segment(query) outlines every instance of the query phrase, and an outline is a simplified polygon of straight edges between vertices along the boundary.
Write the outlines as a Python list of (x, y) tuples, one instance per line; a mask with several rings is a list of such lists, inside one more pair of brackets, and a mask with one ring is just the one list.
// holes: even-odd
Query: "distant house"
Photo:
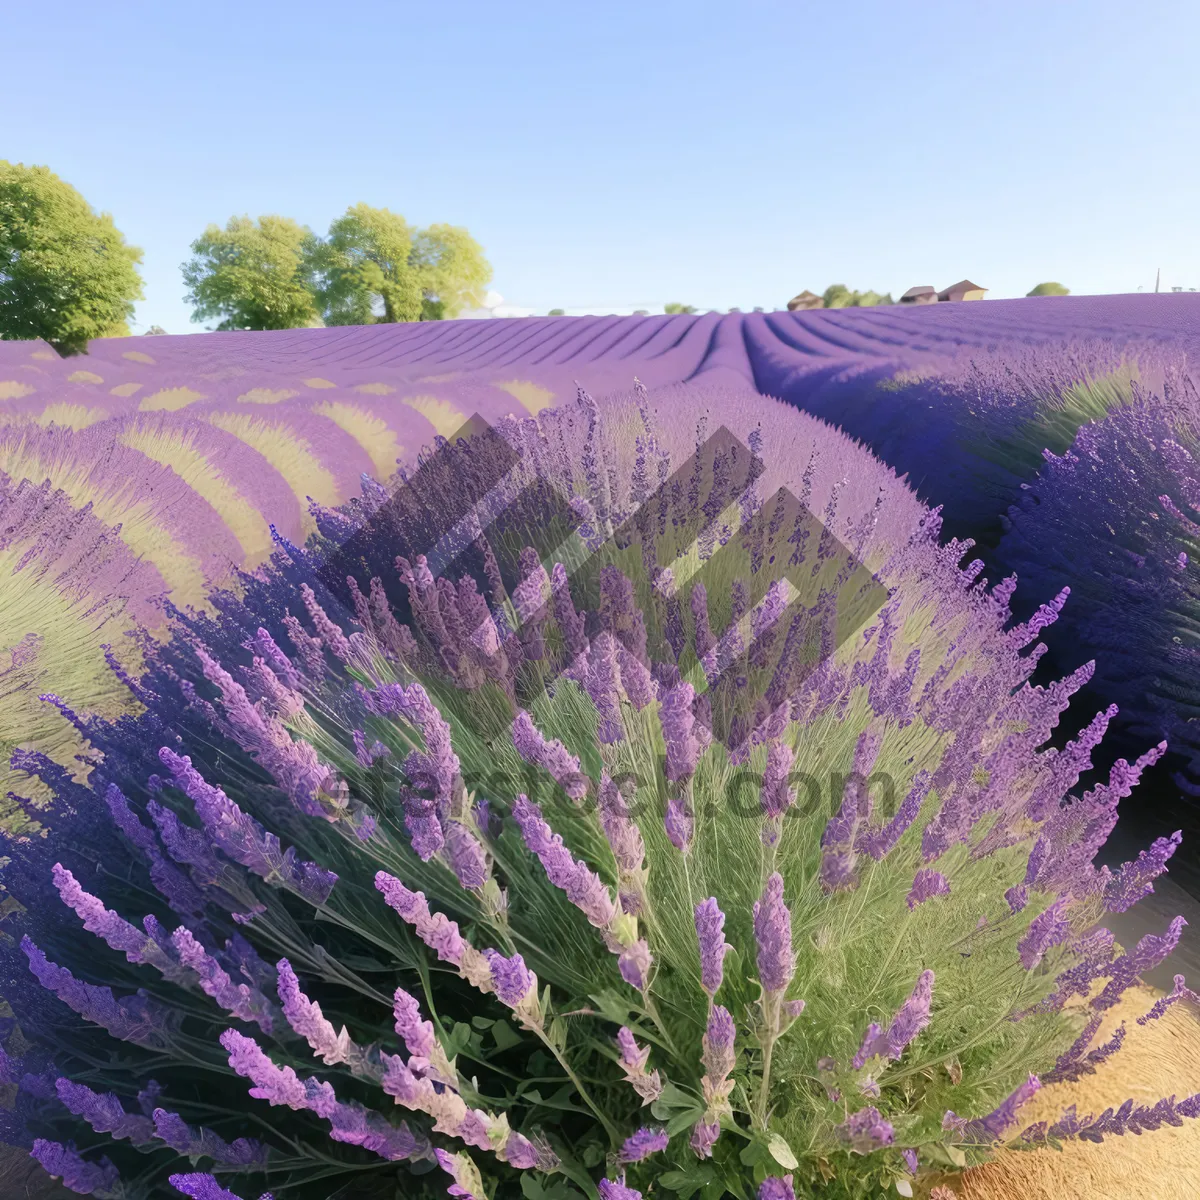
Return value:
[(979, 286), (968, 280), (964, 279), (938, 293), (937, 297), (938, 301), (955, 301), (978, 300), (982, 299), (988, 289)]
[(932, 286), (926, 285), (911, 287), (900, 298), (900, 303), (918, 304), (935, 303), (939, 298), (938, 294)]
[(787, 302), (787, 310), (792, 311), (812, 309), (823, 307), (823, 300), (821, 296), (816, 295), (810, 291), (806, 290)]

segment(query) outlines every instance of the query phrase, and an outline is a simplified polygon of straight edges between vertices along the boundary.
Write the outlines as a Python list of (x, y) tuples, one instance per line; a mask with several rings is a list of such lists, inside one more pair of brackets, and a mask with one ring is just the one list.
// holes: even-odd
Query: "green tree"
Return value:
[(894, 303), (890, 294), (881, 294), (869, 290), (865, 292), (851, 291), (845, 284), (833, 284), (823, 293), (823, 303), (825, 308), (859, 307), (867, 307)]
[(1064, 296), (1070, 294), (1069, 289), (1057, 282), (1044, 282), (1035, 286), (1027, 295), (1028, 297), (1041, 296)]
[(316, 239), (311, 231), (288, 218), (267, 214), (256, 221), (246, 216), (230, 218), (224, 229), (212, 224), (192, 245), (193, 258), (181, 267), (188, 290), (185, 298), (193, 307), (193, 321), (221, 318), (218, 329), (278, 329), (302, 327), (320, 323), (312, 282), (310, 263), (316, 249)]
[(27, 166), (0, 160), (0, 339), (43, 339), (63, 354), (85, 352), (90, 338), (127, 335), (135, 301), (143, 297), (142, 284), (137, 268), (142, 258), (141, 249), (128, 245), (109, 214), (97, 214), (79, 192), (44, 166)]
[(480, 246), (465, 229), (438, 223), (424, 230), (411, 227), (403, 217), (387, 209), (358, 204), (332, 223), (327, 240), (314, 246), (309, 262), (314, 278), (318, 304), (328, 325), (362, 324), (440, 319), (456, 317), (465, 307), (480, 305), (493, 274)]
[(664, 313), (673, 315), (678, 314), (694, 314), (698, 310), (693, 306), (687, 305), (677, 302), (669, 302), (664, 307)]
[(561, 308), (555, 308), (548, 311), (548, 316), (565, 316), (565, 310)]

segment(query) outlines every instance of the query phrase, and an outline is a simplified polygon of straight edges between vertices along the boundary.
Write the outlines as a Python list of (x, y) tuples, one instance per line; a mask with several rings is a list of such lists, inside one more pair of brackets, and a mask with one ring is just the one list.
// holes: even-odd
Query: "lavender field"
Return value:
[[(623, 1200), (660, 1177), (669, 1196), (743, 1195), (787, 1168), (832, 1199), (931, 1186), (1016, 1141), (1106, 1154), (1114, 1178), (1136, 1178), (1140, 1131), (1195, 1123), (1200, 1101), (1158, 1097), (1089, 1117), (1049, 1106), (1117, 1051), (1140, 979), (1162, 988), (1142, 1026), (1199, 1001), (1176, 973), (1197, 951), (1173, 905), (1200, 894), (1200, 389), (1200, 297), (1149, 294), (775, 313), (462, 321), (104, 339), (68, 359), (39, 342), (0, 342), (0, 812), (14, 862), (4, 882), (33, 932), (7, 946), (4, 991), (34, 1043), (42, 990), (136, 1050), (140, 1063), (91, 1061), (83, 1034), (63, 1034), (56, 1060), (0, 1050), (0, 1078), (40, 1121), (39, 1161), (77, 1192), (141, 1200), (167, 1184), (200, 1199), (319, 1196), (313, 1164), (352, 1196), (363, 1160), (416, 1163), (413, 1194)], [(385, 538), (380, 514), (437, 455), (454, 464), (428, 494), (472, 514), (478, 580), (441, 577), (458, 558), (419, 544), (438, 514), (414, 499)], [(880, 593), (871, 614), (845, 638), (784, 623), (783, 585), (759, 583), (785, 551), (806, 571), (809, 611), (834, 613), (859, 573)], [(459, 1067), (407, 991), (393, 1019), (409, 1063), (347, 1039), (368, 1037), (388, 953), (444, 1007)], [(903, 802), (891, 817), (848, 781), (827, 823), (787, 822), (792, 770), (898, 779)], [(605, 560), (594, 611), (569, 591), (543, 509), (555, 488), (570, 499), (577, 537)], [(271, 1105), (329, 1123), (336, 1156), (253, 1124), (240, 1075)], [(76, 917), (126, 957), (90, 992), (47, 952), (75, 965)], [(620, 772), (652, 760), (666, 821), (618, 820)], [(762, 807), (749, 827), (699, 804), (752, 762)], [(491, 797), (485, 769), (508, 759), (548, 775), (557, 799)], [(595, 775), (602, 797), (597, 829), (554, 834), (580, 772)], [(90, 891), (174, 911), (201, 932), (134, 929)], [(712, 735), (731, 663), (737, 692), (762, 688), (739, 740)], [(723, 430), (707, 496), (673, 472)], [(538, 1069), (573, 1084), (551, 1101), (517, 1084), (529, 1040)], [(149, 1071), (175, 1071), (177, 1117), (140, 1093)], [(820, 644), (819, 666), (801, 679), (789, 675), (795, 628)], [(318, 945), (323, 920), (339, 924), (353, 947), (339, 968)], [(619, 1025), (618, 1051), (576, 1031), (578, 1012)], [(456, 437), (474, 416), (502, 435), (473, 456)], [(438, 804), (387, 815), (420, 776)], [(782, 527), (782, 488), (820, 525)], [(691, 544), (687, 515), (668, 520), (668, 496), (710, 530)], [(65, 1114), (36, 1108), (58, 1097), (85, 1135), (72, 1149)], [(529, 448), (520, 468), (487, 474), (508, 447)], [(743, 644), (742, 624), (772, 643), (779, 661)], [(380, 894), (404, 928), (400, 938), (373, 913)], [(1015, 1116), (1040, 1085), (1047, 1083), (1033, 1124)], [(517, 734), (487, 734), (497, 705)], [(162, 1144), (205, 1171), (184, 1177)]]

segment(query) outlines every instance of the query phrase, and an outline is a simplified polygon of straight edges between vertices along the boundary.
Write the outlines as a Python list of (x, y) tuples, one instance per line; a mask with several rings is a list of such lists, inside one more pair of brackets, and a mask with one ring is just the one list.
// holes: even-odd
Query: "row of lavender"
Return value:
[[(70, 697), (45, 696), (98, 753), (86, 787), (38, 752), (18, 752), (16, 770), (54, 793), (49, 838), (12, 837), (5, 881), (24, 908), (8, 913), (4, 989), (35, 1045), (0, 1062), (19, 1092), (12, 1133), (77, 1193), (129, 1199), (174, 1191), (199, 1199), (448, 1194), (495, 1200), (518, 1194), (636, 1200), (647, 1190), (681, 1197), (910, 1194), (931, 1171), (980, 1160), (1000, 1144), (1038, 1146), (1156, 1129), (1200, 1115), (1200, 1096), (1022, 1124), (1020, 1110), (1040, 1085), (1093, 1070), (1120, 1049), (1122, 1036), (1094, 1045), (1100, 1018), (1178, 943), (1182, 921), (1124, 951), (1094, 921), (1147, 895), (1176, 847), (1166, 838), (1116, 873), (1092, 862), (1159, 743), (1067, 803), (1113, 715), (1105, 711), (1059, 754), (1042, 748), (1087, 673), (1042, 688), (1029, 681), (1065, 596), (1014, 624), (1008, 583), (989, 590), (910, 490), (868, 452), (816, 420), (750, 393), (684, 388), (565, 407), (429, 455), (393, 497), (373, 485), (340, 513), (315, 508), (321, 535), (303, 551), (282, 537), (271, 563), (144, 651), (145, 675), (118, 674), (146, 711), (115, 722), (76, 714)], [(427, 559), (432, 522), (450, 508), (464, 518)], [(712, 442), (697, 413), (717, 411), (733, 436)], [(1142, 1020), (1197, 998), (1181, 984)], [(892, 781), (893, 803), (873, 799), (867, 775)]]

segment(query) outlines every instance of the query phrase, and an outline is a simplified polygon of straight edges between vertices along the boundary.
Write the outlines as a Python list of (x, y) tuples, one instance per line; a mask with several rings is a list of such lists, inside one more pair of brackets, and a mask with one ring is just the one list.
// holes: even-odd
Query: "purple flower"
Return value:
[(488, 877), (488, 868), (485, 852), (479, 840), (465, 824), (452, 820), (445, 824), (445, 848), (447, 860), (461, 886), (468, 890), (476, 890), (483, 887)]
[(633, 1188), (626, 1186), (623, 1180), (619, 1182), (603, 1178), (598, 1184), (600, 1200), (643, 1200), (642, 1192)]
[(912, 887), (907, 897), (907, 904), (911, 911), (918, 905), (936, 896), (945, 896), (950, 894), (950, 888), (948, 882), (943, 874), (933, 869), (923, 868), (916, 873)]
[(1107, 970), (1111, 980), (1102, 992), (1091, 1001), (1092, 1008), (1102, 1011), (1116, 1004), (1125, 990), (1132, 985), (1137, 978), (1159, 965), (1176, 947), (1186, 922), (1181, 915), (1172, 920), (1166, 933), (1162, 935), (1147, 935), (1141, 938), (1133, 950), (1116, 959)]
[(842, 1141), (846, 1143), (853, 1153), (866, 1154), (892, 1145), (894, 1141), (894, 1131), (892, 1125), (884, 1119), (875, 1107), (867, 1107), (851, 1115), (836, 1131)]
[(277, 837), (267, 832), (228, 798), (220, 788), (209, 785), (192, 765), (189, 757), (176, 755), (167, 746), (159, 750), (159, 758), (172, 774), (176, 785), (192, 800), (196, 811), (216, 845), (228, 856), (268, 882), (285, 884), (315, 906), (324, 905), (337, 879), (337, 875), (311, 862), (298, 862), (294, 846), (284, 852)]
[(769, 821), (777, 821), (795, 802), (795, 794), (788, 786), (788, 777), (794, 762), (794, 751), (783, 742), (775, 741), (769, 747), (760, 796), (763, 814)]
[(790, 913), (783, 899), (784, 886), (782, 876), (777, 871), (769, 877), (761, 900), (754, 903), (753, 914), (754, 931), (757, 944), (757, 963), (761, 983), (766, 993), (781, 993), (789, 986), (795, 970)]
[(622, 949), (618, 957), (618, 969), (623, 980), (636, 989), (643, 992), (648, 988), (652, 959), (648, 944), (643, 938)]
[(298, 979), (287, 959), (283, 958), (276, 963), (278, 993), (285, 1017), (296, 1034), (307, 1041), (315, 1056), (320, 1057), (327, 1066), (348, 1062), (358, 1049), (353, 1044), (345, 1027), (338, 1033), (323, 1015), (319, 1004), (310, 1001), (301, 989)]
[(702, 988), (711, 997), (715, 996), (723, 981), (723, 961), (732, 946), (724, 940), (725, 915), (721, 911), (715, 898), (710, 897), (694, 907), (694, 917), (699, 946)]
[(266, 997), (255, 987), (242, 983), (234, 984), (230, 976), (212, 955), (208, 953), (187, 928), (180, 926), (171, 936), (171, 942), (182, 964), (196, 973), (201, 989), (222, 1008), (243, 1020), (256, 1023), (268, 1034), (273, 1032), (276, 1013)]
[(574, 859), (564, 845), (561, 836), (554, 834), (542, 815), (540, 807), (522, 793), (517, 796), (512, 808), (512, 815), (520, 829), (528, 849), (538, 857), (551, 883), (566, 893), (568, 900), (582, 911), (592, 925), (600, 929), (607, 929), (618, 915), (611, 893), (599, 877), (584, 864)]
[(61, 1179), (65, 1187), (77, 1193), (86, 1195), (111, 1192), (119, 1186), (120, 1180), (117, 1170), (107, 1158), (101, 1158), (97, 1164), (83, 1159), (70, 1148), (59, 1143), (39, 1138), (34, 1140), (30, 1153), (50, 1176)]
[(1059, 897), (1054, 903), (1031, 922), (1027, 934), (1018, 944), (1021, 961), (1026, 970), (1031, 970), (1037, 965), (1048, 950), (1065, 941), (1072, 935), (1069, 921), (1064, 915), (1066, 904), (1065, 897)]
[(639, 1047), (631, 1030), (623, 1025), (618, 1031), (616, 1040), (620, 1053), (620, 1061), (627, 1080), (642, 1099), (644, 1105), (654, 1103), (662, 1094), (663, 1086), (658, 1072), (647, 1072), (646, 1068), (650, 1052), (649, 1047)]
[(514, 745), (518, 753), (526, 762), (544, 769), (563, 787), (569, 797), (577, 801), (582, 800), (587, 793), (587, 779), (581, 774), (580, 760), (570, 754), (558, 739), (547, 741), (533, 723), (528, 713), (522, 710), (517, 715), (513, 723), (512, 732)]
[(514, 1009), (521, 1005), (537, 987), (537, 976), (527, 969), (520, 953), (507, 958), (492, 950), (484, 951), (491, 971), (491, 975), (496, 996), (501, 1002)]
[(51, 962), (29, 937), (24, 936), (20, 946), (29, 961), (30, 969), (42, 986), (56, 994), (60, 1000), (85, 1020), (104, 1028), (114, 1037), (154, 1050), (165, 1050), (170, 1047), (180, 1018), (177, 1013), (161, 1005), (143, 992), (117, 999), (109, 988), (87, 984), (76, 979), (69, 970)]
[(1186, 986), (1185, 977), (1181, 974), (1176, 974), (1173, 981), (1174, 986), (1172, 992), (1162, 997), (1142, 1016), (1137, 1018), (1137, 1024), (1143, 1025), (1162, 1017), (1170, 1006), (1180, 1000), (1186, 1000), (1200, 1009), (1200, 995)]
[(650, 1051), (649, 1047), (639, 1047), (631, 1030), (623, 1025), (618, 1031), (616, 1040), (620, 1053), (622, 1065), (640, 1072), (644, 1070), (649, 1058)]
[(1028, 887), (1021, 885), (1015, 885), (1005, 891), (1005, 899), (1009, 906), (1010, 912), (1014, 914), (1023, 910), (1028, 902)]
[(619, 1161), (623, 1163), (637, 1163), (656, 1153), (666, 1150), (669, 1139), (665, 1130), (642, 1127), (625, 1140), (619, 1154)]
[(153, 1121), (143, 1115), (126, 1113), (118, 1097), (111, 1093), (98, 1093), (84, 1085), (65, 1078), (59, 1078), (54, 1085), (59, 1100), (71, 1113), (82, 1118), (98, 1133), (106, 1133), (119, 1140), (128, 1140), (135, 1146), (143, 1146), (153, 1142), (155, 1133)]
[(1154, 891), (1153, 881), (1167, 870), (1166, 864), (1181, 843), (1182, 833), (1178, 830), (1169, 838), (1158, 838), (1149, 849), (1140, 852), (1136, 862), (1126, 863), (1106, 883), (1103, 896), (1105, 910), (1112, 913), (1123, 913), (1143, 898)]
[[(213, 1175), (206, 1173), (177, 1173), (169, 1176), (169, 1182), (177, 1191), (195, 1200), (242, 1200), (238, 1195), (222, 1187)], [(270, 1200), (270, 1193), (263, 1195), (259, 1200)]]
[(616, 784), (604, 772), (601, 779), (598, 802), (599, 815), (604, 833), (621, 872), (626, 875), (633, 875), (642, 870), (645, 857), (645, 848), (639, 828), (630, 818), (623, 798)]
[(181, 1155), (193, 1158), (204, 1156), (211, 1158), (217, 1165), (260, 1170), (266, 1169), (267, 1147), (253, 1139), (239, 1138), (228, 1144), (211, 1129), (190, 1127), (179, 1115), (157, 1107), (152, 1113), (155, 1135)]
[(756, 1200), (796, 1200), (793, 1184), (793, 1176), (790, 1174), (783, 1177), (772, 1176), (767, 1178), (760, 1184)]
[(393, 1012), (396, 1032), (404, 1043), (410, 1056), (428, 1059), (432, 1056), (438, 1044), (432, 1023), (421, 1019), (420, 1007), (416, 998), (402, 988), (397, 988), (394, 994)]
[(708, 1122), (701, 1120), (694, 1125), (689, 1144), (699, 1159), (711, 1158), (713, 1146), (719, 1138), (721, 1128), (719, 1122)]
[(660, 702), (660, 720), (666, 748), (666, 777), (669, 782), (677, 782), (693, 775), (702, 749), (693, 732), (695, 721), (692, 707), (695, 699), (695, 691), (690, 683), (683, 682), (667, 690), (662, 696)]
[(686, 799), (679, 797), (672, 797), (667, 803), (664, 821), (665, 828), (668, 838), (674, 847), (682, 853), (688, 853), (694, 834), (694, 818), (690, 807)]
[(985, 1144), (997, 1143), (1017, 1120), (1017, 1111), (1032, 1098), (1041, 1086), (1037, 1077), (1031, 1074), (1026, 1081), (1021, 1084), (992, 1112), (976, 1119), (962, 1119), (949, 1110), (943, 1118), (943, 1130), (955, 1130), (964, 1141)]
[(736, 1027), (730, 1012), (721, 1005), (713, 1005), (702, 1040), (702, 1060), (706, 1074), (714, 1088), (719, 1088), (732, 1071), (736, 1060)]
[(465, 944), (459, 932), (458, 925), (441, 914), (431, 914), (423, 892), (411, 892), (398, 879), (380, 870), (375, 876), (375, 884), (387, 903), (405, 920), (414, 927), (415, 932), (442, 960), (458, 966), (462, 963)]
[(919, 977), (913, 991), (898, 1011), (887, 1032), (885, 1040), (887, 1057), (898, 1061), (905, 1049), (923, 1029), (929, 1025), (933, 983), (935, 978), (933, 970), (925, 970)]
[(913, 1149), (906, 1149), (902, 1151), (902, 1156), (907, 1167), (910, 1173), (915, 1175), (918, 1169), (919, 1161), (917, 1151)]
[(452, 1182), (446, 1191), (448, 1195), (468, 1200), (487, 1200), (478, 1170), (467, 1154), (453, 1154), (436, 1147), (434, 1153), (438, 1163), (446, 1173), (452, 1177)]

